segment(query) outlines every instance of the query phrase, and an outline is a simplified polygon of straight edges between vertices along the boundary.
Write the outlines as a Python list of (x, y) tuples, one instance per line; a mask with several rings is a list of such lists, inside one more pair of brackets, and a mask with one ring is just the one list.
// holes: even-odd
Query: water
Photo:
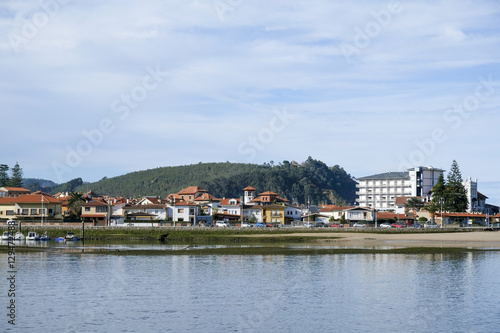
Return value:
[[(500, 287), (498, 269), (500, 262), (500, 252), (484, 252), (455, 255), (400, 255), (394, 254), (299, 256), (125, 256), (47, 253), (17, 253), (16, 298), (16, 327), (9, 325), (4, 313), (0, 326), (0, 331), (32, 332), (263, 332), (500, 332)], [(8, 281), (2, 279), (2, 307), (6, 314)], [(0, 270), (7, 276), (7, 254), (0, 254)]]

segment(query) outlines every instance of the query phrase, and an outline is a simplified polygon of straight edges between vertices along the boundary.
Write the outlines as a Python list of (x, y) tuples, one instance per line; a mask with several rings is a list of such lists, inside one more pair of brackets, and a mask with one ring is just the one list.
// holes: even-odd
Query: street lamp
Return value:
[(444, 226), (443, 213), (443, 205), (445, 200), (443, 199), (445, 198), (440, 198), (439, 200), (440, 206), (441, 222), (441, 228), (445, 227)]

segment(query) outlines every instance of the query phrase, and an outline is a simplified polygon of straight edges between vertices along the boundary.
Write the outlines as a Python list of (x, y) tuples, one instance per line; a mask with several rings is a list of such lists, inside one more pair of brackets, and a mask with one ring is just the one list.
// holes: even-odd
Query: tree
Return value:
[(434, 201), (431, 201), (431, 202), (424, 206), (423, 209), (424, 210), (430, 213), (431, 217), (431, 220), (434, 225), (435, 221), (435, 213), (439, 211), (440, 211), (440, 204)]
[(81, 215), (81, 207), (83, 202), (85, 202), (82, 192), (71, 192), (67, 203), (70, 214), (73, 218), (79, 218)]
[(468, 207), (468, 202), (467, 193), (465, 188), (463, 182), (462, 176), (456, 160), (453, 160), (452, 167), (451, 165), (450, 171), (447, 176), (446, 192), (445, 199), (445, 204), (446, 210), (453, 212), (465, 212)]
[(404, 206), (408, 210), (416, 212), (420, 211), (424, 205), (424, 203), (420, 198), (416, 197), (411, 197), (407, 199), (407, 201)]
[(0, 187), (6, 186), (9, 184), (10, 180), (10, 179), (8, 175), (9, 168), (8, 165), (2, 164), (0, 164)]
[(17, 162), (16, 162), (15, 166), (12, 168), (11, 173), (11, 177), (9, 183), (10, 186), (15, 187), (22, 187), (23, 177), (23, 173), (22, 169)]

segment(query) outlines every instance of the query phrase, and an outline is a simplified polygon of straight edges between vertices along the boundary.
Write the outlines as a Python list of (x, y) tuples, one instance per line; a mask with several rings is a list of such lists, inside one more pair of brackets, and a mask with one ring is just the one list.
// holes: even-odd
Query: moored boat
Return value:
[(26, 236), (26, 240), (35, 241), (39, 240), (40, 239), (37, 233), (35, 232), (28, 232), (28, 235)]
[(18, 231), (18, 233), (17, 231), (14, 237), (14, 240), (25, 240), (26, 237), (25, 236), (22, 232)]
[(46, 234), (42, 234), (44, 235), (40, 235), (39, 240), (42, 241), (49, 241), (50, 239), (50, 237)]
[(0, 237), (1, 240), (12, 240), (13, 238), (13, 237), (8, 231), (4, 231), (2, 235)]
[(66, 237), (65, 235), (65, 240), (69, 240), (76, 241), (79, 239), (76, 236), (73, 232), (67, 232)]

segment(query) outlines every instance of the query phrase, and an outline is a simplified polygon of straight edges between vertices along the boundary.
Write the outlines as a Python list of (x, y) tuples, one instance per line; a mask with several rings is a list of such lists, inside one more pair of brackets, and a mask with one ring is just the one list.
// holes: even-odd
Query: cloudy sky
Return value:
[(1, 133), (0, 162), (12, 166), (18, 161), (27, 176), (62, 182), (78, 177), (91, 181), (144, 169), (204, 162), (234, 162), (257, 163), (288, 160), (304, 161), (309, 155), (330, 165), (340, 164), (354, 177), (404, 169), (413, 165), (435, 166), (448, 170), (454, 158), (458, 162), (464, 177), (478, 178), (480, 190), (496, 204), (500, 204), (499, 146), (500, 102), (500, 1), (396, 1), (276, 0), (156, 0), (131, 1), (4, 0), (0, 5), (0, 104), (2, 127)]

